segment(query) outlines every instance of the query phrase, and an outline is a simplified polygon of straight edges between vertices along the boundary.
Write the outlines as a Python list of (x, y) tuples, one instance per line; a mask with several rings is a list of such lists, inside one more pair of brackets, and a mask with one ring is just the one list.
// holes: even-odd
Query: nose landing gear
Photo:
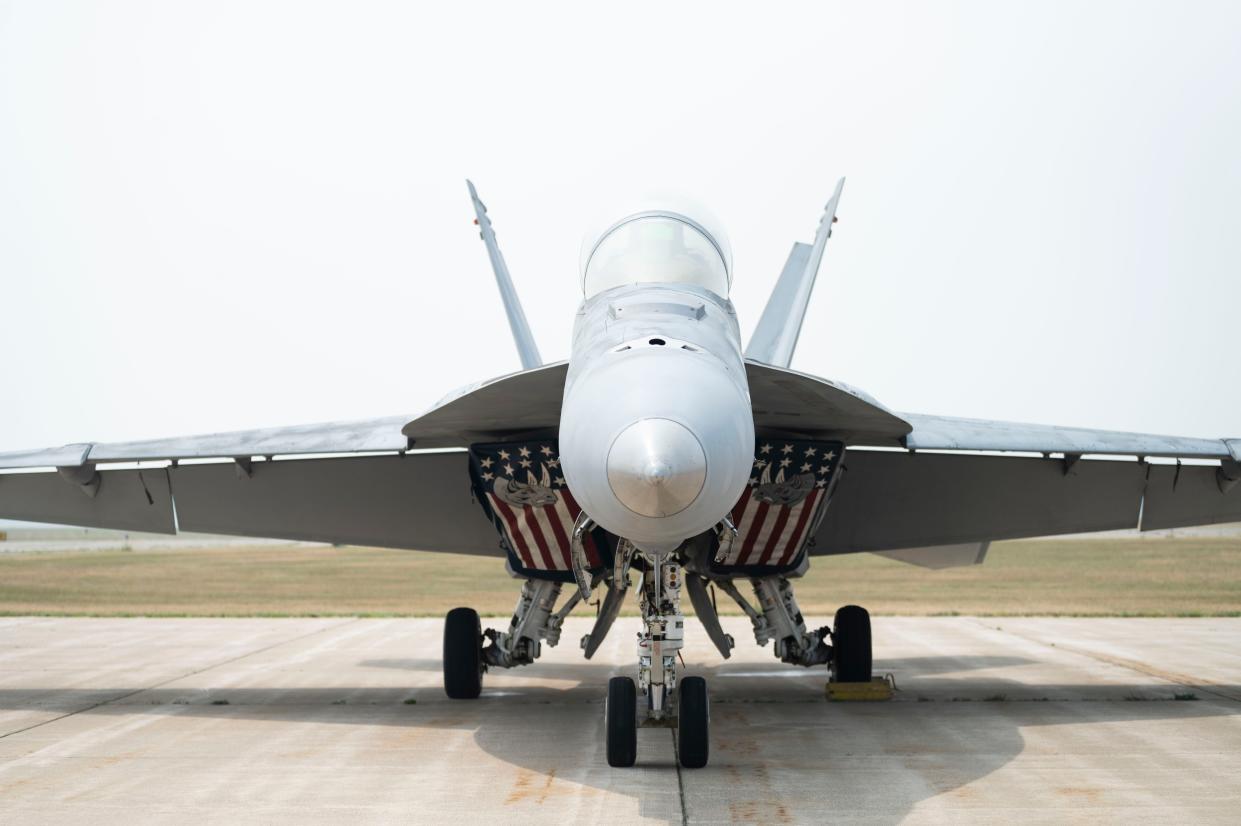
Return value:
[[(648, 555), (642, 580), (640, 601), (643, 629), (638, 636), (639, 675), (637, 685), (629, 677), (614, 677), (610, 682), (605, 714), (608, 763), (614, 767), (631, 767), (636, 760), (636, 728), (668, 728), (677, 730), (678, 758), (684, 768), (700, 768), (706, 765), (709, 753), (709, 699), (705, 680), (700, 677), (687, 677), (677, 685), (676, 662), (683, 644), (684, 620), (680, 607), (681, 565), (661, 555)], [(638, 721), (637, 695), (639, 691), (646, 697), (646, 706), (642, 718)]]

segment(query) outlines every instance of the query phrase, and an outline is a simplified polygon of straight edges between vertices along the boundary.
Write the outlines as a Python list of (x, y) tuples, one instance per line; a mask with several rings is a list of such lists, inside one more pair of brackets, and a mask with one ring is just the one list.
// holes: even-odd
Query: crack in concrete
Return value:
[(337, 629), (359, 621), (359, 617), (347, 621), (330, 625), (267, 645), (178, 675), (151, 685), (141, 687), (98, 701), (34, 724), (0, 734), (1, 739), (32, 730), (142, 693), (163, 687), (180, 680), (203, 673), (222, 666), (237, 662), (248, 657), (268, 651), (285, 644), (296, 642), (327, 631)]
[(1156, 668), (1140, 661), (1117, 657), (1063, 643), (1051, 644), (1036, 636), (974, 620), (976, 624), (988, 629), (1012, 635), (1047, 648), (1067, 652), (1157, 678), (1187, 688), (1191, 688), (1227, 701), (1241, 702), (1241, 697), (1227, 691), (1224, 686), (1209, 680), (1205, 680), (1174, 672)]

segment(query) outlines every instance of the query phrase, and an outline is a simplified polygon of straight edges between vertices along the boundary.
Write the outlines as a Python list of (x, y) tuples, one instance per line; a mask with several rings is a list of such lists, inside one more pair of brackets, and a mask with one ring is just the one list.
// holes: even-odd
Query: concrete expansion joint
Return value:
[(1176, 685), (1209, 694), (1216, 698), (1231, 702), (1241, 702), (1241, 697), (1227, 691), (1212, 681), (1160, 669), (1139, 661), (1109, 655), (1085, 649), (1069, 644), (1051, 643), (1032, 635), (989, 624), (978, 618), (973, 618), (973, 622), (986, 629), (1008, 634), (1043, 647), (1065, 652), (1129, 670), (1146, 676), (1155, 677)]

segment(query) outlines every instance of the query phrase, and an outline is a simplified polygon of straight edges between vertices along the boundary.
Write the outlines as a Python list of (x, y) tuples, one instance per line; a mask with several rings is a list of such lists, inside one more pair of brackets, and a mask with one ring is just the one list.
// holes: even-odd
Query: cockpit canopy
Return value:
[(726, 239), (720, 231), (711, 232), (703, 224), (677, 212), (654, 210), (634, 214), (612, 225), (594, 240), (583, 244), (581, 264), (584, 294), (589, 298), (611, 288), (638, 283), (676, 283), (700, 286), (726, 298), (731, 284), (731, 257)]

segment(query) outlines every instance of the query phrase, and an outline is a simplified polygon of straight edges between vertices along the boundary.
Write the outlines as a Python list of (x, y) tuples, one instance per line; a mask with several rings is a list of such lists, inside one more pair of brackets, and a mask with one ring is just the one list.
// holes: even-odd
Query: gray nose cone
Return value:
[(706, 457), (700, 442), (689, 429), (669, 419), (651, 418), (640, 420), (629, 426), (618, 435), (610, 448), (607, 460), (607, 477), (612, 492), (625, 507), (639, 515), (655, 518), (670, 516), (683, 511), (695, 501), (704, 486), (706, 475)]

